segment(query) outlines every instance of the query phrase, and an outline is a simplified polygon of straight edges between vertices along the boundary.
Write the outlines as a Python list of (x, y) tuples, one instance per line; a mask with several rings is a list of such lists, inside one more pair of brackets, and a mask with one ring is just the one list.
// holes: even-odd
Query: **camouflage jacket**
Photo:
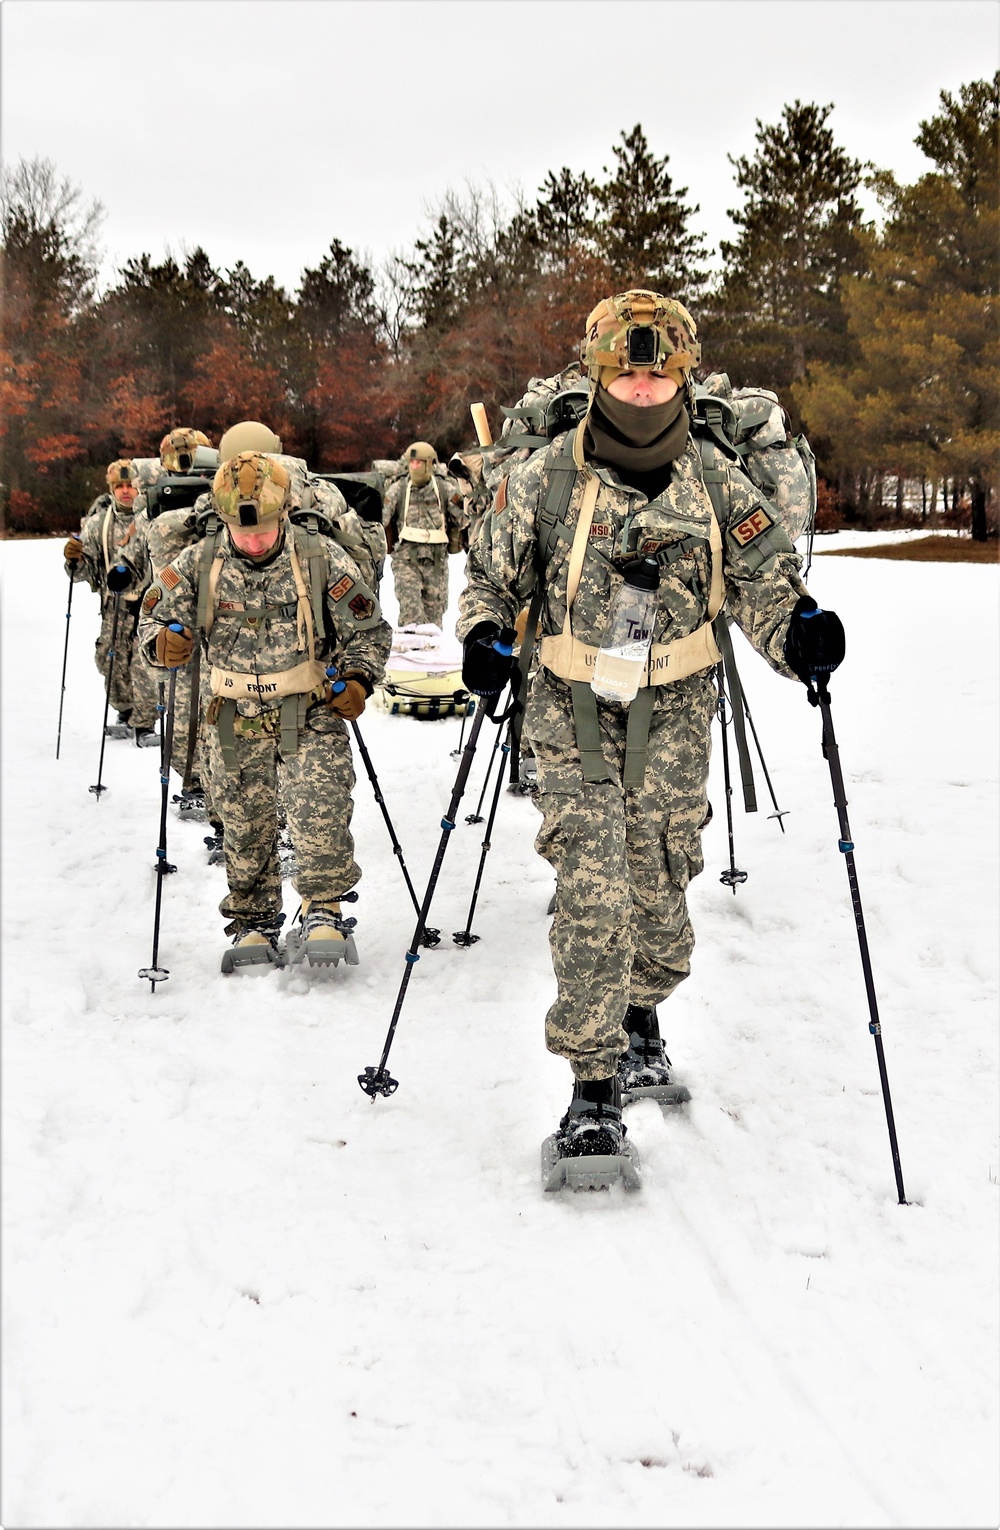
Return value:
[[(435, 471), (429, 482), (421, 486), (411, 488), (407, 513), (407, 526), (417, 529), (434, 531), (447, 530), (449, 524), (459, 529), (467, 523), (461, 488), (453, 478)], [(386, 492), (382, 522), (387, 526), (395, 525), (397, 536), (400, 531), (409, 478), (407, 474), (391, 483)]]
[[(572, 608), (572, 629), (576, 639), (598, 648), (605, 630), (612, 592), (621, 584), (621, 565), (646, 553), (662, 554), (658, 614), (652, 641), (663, 644), (693, 632), (707, 620), (711, 572), (709, 543), (712, 509), (703, 480), (699, 448), (689, 437), (684, 454), (674, 463), (671, 482), (653, 502), (620, 481), (613, 468), (593, 463), (577, 473), (562, 529), (541, 575), (545, 585), (538, 633), (558, 636), (565, 620), (569, 556), (587, 479), (595, 472), (600, 484), (578, 590)], [(783, 643), (793, 605), (806, 591), (798, 572), (802, 562), (753, 483), (719, 455), (728, 510), (722, 530), (725, 607), (751, 643), (781, 675), (793, 677), (783, 657)], [(548, 462), (567, 439), (565, 434), (515, 468), (502, 483), (469, 555), (456, 632), (463, 640), (476, 624), (487, 619), (509, 628), (534, 591), (538, 579), (537, 522), (549, 484)], [(670, 562), (669, 548), (684, 541), (689, 545)]]
[(133, 561), (136, 535), (134, 508), (125, 509), (118, 505), (111, 494), (102, 494), (94, 501), (83, 522), (79, 535), (83, 545), (83, 558), (64, 565), (74, 582), (85, 582), (102, 597), (102, 607), (112, 598), (107, 589), (106, 580), (109, 556), (112, 564), (123, 562), (132, 569), (133, 585), (123, 593), (123, 601), (133, 603), (140, 598), (143, 587)]
[[(299, 625), (296, 586), (289, 551), (289, 538), (294, 535), (296, 552), (305, 581), (309, 586), (308, 535), (299, 528), (287, 525), (279, 553), (265, 565), (257, 565), (237, 553), (224, 532), (216, 550), (224, 556), (215, 591), (215, 614), (208, 637), (201, 635), (207, 664), (248, 675), (276, 673), (296, 667), (307, 655)], [(317, 537), (325, 564), (324, 632), (315, 633), (317, 657), (364, 678), (372, 687), (382, 678), (393, 630), (382, 618), (378, 601), (362, 580), (358, 568), (344, 550), (329, 537)], [(176, 621), (193, 631), (197, 628), (199, 590), (204, 550), (200, 542), (186, 548), (162, 569), (145, 594), (137, 640), (155, 666), (155, 643), (160, 627)], [(240, 701), (237, 709), (246, 716), (274, 709), (278, 701)]]

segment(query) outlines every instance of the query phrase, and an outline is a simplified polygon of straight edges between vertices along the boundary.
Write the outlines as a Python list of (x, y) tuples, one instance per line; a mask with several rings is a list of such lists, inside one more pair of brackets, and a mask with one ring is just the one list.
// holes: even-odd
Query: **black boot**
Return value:
[(648, 1097), (671, 1103), (683, 1103), (691, 1098), (685, 1085), (674, 1083), (670, 1071), (671, 1065), (660, 1036), (656, 1008), (629, 1004), (622, 1024), (629, 1037), (629, 1049), (620, 1060), (618, 1072), (622, 1101), (626, 1105), (639, 1098)]
[(576, 1081), (570, 1106), (560, 1123), (557, 1139), (560, 1157), (577, 1157), (585, 1155), (615, 1156), (622, 1153), (625, 1132), (621, 1114), (621, 1094), (618, 1076), (596, 1081)]

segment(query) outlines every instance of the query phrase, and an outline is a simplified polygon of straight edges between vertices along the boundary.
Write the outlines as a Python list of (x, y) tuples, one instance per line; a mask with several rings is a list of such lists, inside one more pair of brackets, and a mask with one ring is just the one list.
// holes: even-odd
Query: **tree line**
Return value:
[[(242, 263), (220, 271), (203, 249), (157, 261), (146, 252), (127, 261), (108, 290), (98, 291), (100, 209), (44, 160), (23, 161), (3, 174), (0, 231), (4, 304), (0, 356), (0, 477), (7, 532), (59, 530), (73, 525), (116, 456), (154, 454), (161, 435), (177, 424), (194, 425), (216, 439), (236, 418), (261, 417), (281, 435), (285, 447), (320, 470), (364, 468), (416, 438), (432, 439), (442, 454), (470, 443), (469, 402), (483, 398), (494, 421), (533, 375), (551, 375), (576, 355), (584, 317), (599, 296), (641, 285), (680, 297), (698, 318), (707, 371), (727, 371), (734, 384), (774, 389), (818, 452), (824, 513), (869, 525), (880, 515), (888, 480), (902, 509), (906, 483), (920, 485), (924, 509), (968, 507), (975, 536), (995, 527), (993, 491), (1000, 451), (997, 401), (998, 75), (941, 94), (939, 110), (916, 133), (929, 167), (911, 186), (851, 157), (834, 141), (829, 106), (794, 101), (774, 124), (757, 123), (754, 152), (731, 159), (738, 198), (717, 267), (692, 221), (698, 213), (638, 124), (619, 135), (600, 180), (568, 167), (548, 173), (533, 202), (476, 184), (446, 194), (413, 247), (375, 265), (337, 239), (292, 293)], [(882, 215), (866, 222), (857, 197), (865, 184), (876, 192)]]

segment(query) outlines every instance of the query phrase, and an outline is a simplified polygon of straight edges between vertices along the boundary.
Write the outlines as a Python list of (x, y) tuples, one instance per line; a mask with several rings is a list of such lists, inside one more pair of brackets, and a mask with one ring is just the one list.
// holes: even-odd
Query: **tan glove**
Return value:
[(163, 626), (157, 635), (155, 645), (156, 658), (159, 664), (173, 669), (190, 661), (194, 645), (193, 635), (189, 629), (184, 628), (179, 632), (175, 632), (168, 626)]
[(74, 534), (69, 538), (64, 545), (64, 557), (67, 562), (74, 563), (83, 559), (83, 547), (81, 539)]
[(365, 708), (367, 698), (364, 686), (355, 678), (343, 676), (345, 683), (344, 689), (336, 694), (331, 693), (326, 703), (330, 710), (349, 721), (354, 721), (359, 717)]

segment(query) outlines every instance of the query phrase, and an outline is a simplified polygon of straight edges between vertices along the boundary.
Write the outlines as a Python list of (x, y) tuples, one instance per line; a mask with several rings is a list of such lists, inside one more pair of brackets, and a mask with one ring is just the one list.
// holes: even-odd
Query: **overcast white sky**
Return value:
[(43, 155), (106, 207), (107, 271), (133, 254), (202, 245), (223, 268), (242, 256), (256, 276), (271, 274), (293, 289), (304, 266), (316, 264), (334, 236), (377, 259), (410, 245), (427, 224), (427, 210), (450, 188), (491, 178), (501, 190), (519, 183), (531, 199), (548, 170), (567, 166), (599, 175), (620, 132), (641, 121), (656, 154), (669, 154), (674, 182), (702, 207), (696, 222), (714, 246), (732, 230), (725, 213), (737, 199), (727, 155), (753, 152), (755, 118), (774, 123), (790, 100), (833, 102), (832, 129), (847, 152), (914, 179), (928, 164), (912, 143), (919, 121), (936, 111), (940, 91), (992, 74), (998, 63), (997, 0), (362, 0), (6, 0), (2, 7), (3, 152), (6, 160)]

